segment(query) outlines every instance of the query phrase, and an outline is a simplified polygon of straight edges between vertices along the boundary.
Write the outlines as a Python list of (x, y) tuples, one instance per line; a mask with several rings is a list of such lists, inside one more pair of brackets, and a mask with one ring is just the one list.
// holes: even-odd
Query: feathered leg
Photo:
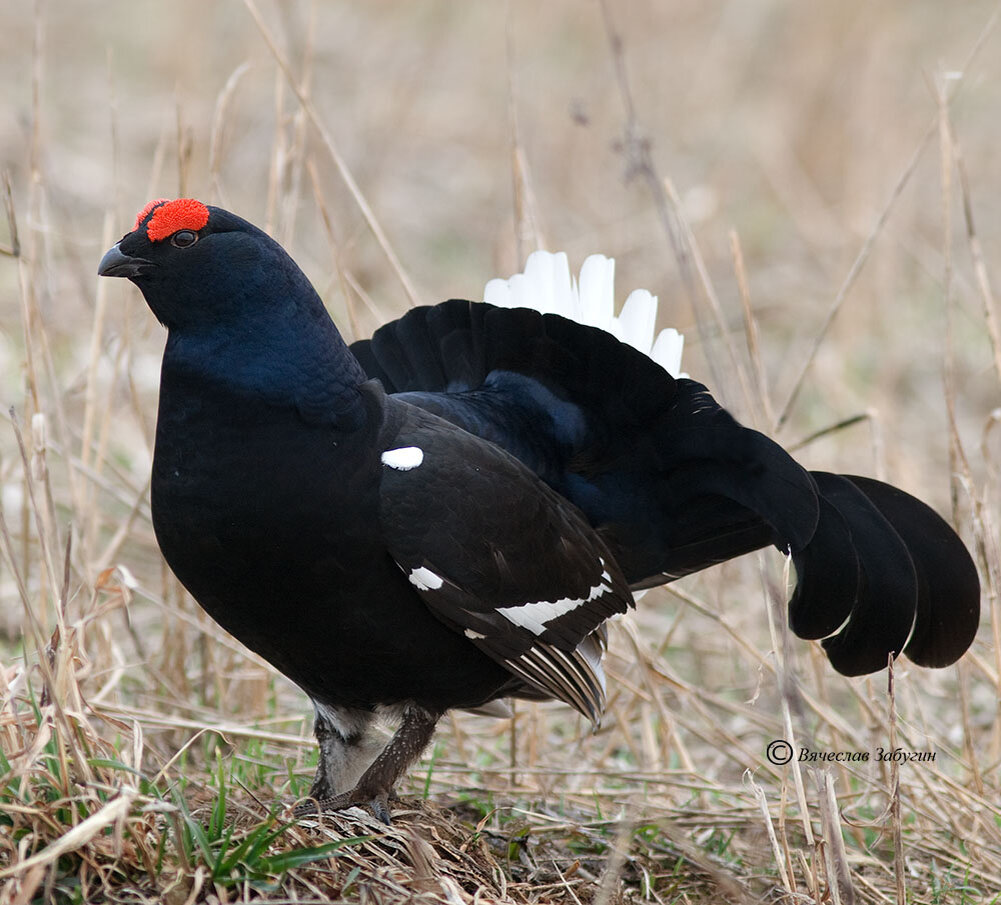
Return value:
[(315, 716), (314, 731), (319, 746), (319, 758), (317, 770), (308, 796), (313, 799), (328, 799), (345, 789), (350, 789), (377, 755), (380, 748), (372, 749), (372, 740), (368, 738), (367, 731), (373, 719), (372, 712), (350, 708), (334, 707), (314, 701)]
[(318, 771), (311, 800), (297, 807), (294, 812), (297, 817), (317, 812), (339, 810), (358, 805), (368, 805), (376, 816), (387, 825), (391, 822), (388, 803), (398, 778), (422, 752), (429, 742), (441, 714), (410, 704), (404, 711), (401, 725), (391, 740), (349, 791), (327, 795), (321, 793), (331, 786), (327, 772), (321, 777), (327, 757), (321, 740), (321, 767)]

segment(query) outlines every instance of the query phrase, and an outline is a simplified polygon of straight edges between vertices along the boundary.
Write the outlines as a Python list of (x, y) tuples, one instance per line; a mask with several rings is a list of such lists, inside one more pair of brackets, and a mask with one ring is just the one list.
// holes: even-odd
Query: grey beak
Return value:
[(103, 257), (99, 265), (98, 274), (102, 276), (133, 278), (146, 272), (156, 265), (152, 262), (141, 258), (128, 256), (122, 253), (117, 243), (109, 249)]

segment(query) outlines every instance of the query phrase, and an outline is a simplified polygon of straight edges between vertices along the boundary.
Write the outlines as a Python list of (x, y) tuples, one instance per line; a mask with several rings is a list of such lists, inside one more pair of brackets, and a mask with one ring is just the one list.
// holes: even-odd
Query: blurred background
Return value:
[[(1001, 349), (991, 342), (989, 317), (1001, 238), (1001, 47), (996, 4), (893, 0), (803, 4), (780, 0), (450, 3), (173, 0), (171, 4), (37, 0), (0, 6), (0, 165), (8, 175), (19, 256), (0, 255), (0, 400), (22, 428), (39, 498), (33, 502), (12, 425), (0, 425), (0, 466), (9, 551), (0, 571), (0, 662), (13, 668), (36, 655), (24, 636), (29, 600), (45, 638), (62, 618), (88, 625), (78, 677), (87, 699), (141, 720), (155, 758), (168, 758), (199, 727), (223, 719), (309, 738), (308, 716), (297, 693), (224, 639), (165, 572), (153, 541), (146, 498), (163, 333), (132, 286), (96, 278), (97, 261), (151, 198), (191, 196), (231, 209), (275, 234), (310, 276), (348, 339), (365, 335), (412, 304), (480, 297), (486, 280), (518, 272), (532, 249), (566, 250), (574, 270), (593, 251), (616, 257), (617, 298), (640, 286), (660, 296), (659, 323), (686, 333), (685, 367), (743, 420), (772, 434), (809, 467), (879, 476), (934, 504), (976, 550), (985, 585), (985, 626), (965, 665), (932, 674), (901, 663), (901, 700), (912, 747), (935, 748), (950, 790), (998, 782), (996, 606)], [(633, 787), (621, 770), (693, 771), (754, 825), (756, 802), (740, 781), (782, 729), (767, 589), (781, 585), (781, 561), (752, 557), (679, 584), (686, 601), (664, 590), (646, 596), (636, 622), (617, 636), (611, 672), (626, 678), (609, 731), (593, 738), (565, 711), (526, 706), (513, 741), (507, 724), (457, 717), (436, 748), (441, 789), (498, 784), (516, 795), (596, 795), (593, 778), (566, 779), (567, 763), (608, 770), (617, 793)], [(793, 640), (785, 654), (812, 703), (796, 719), (831, 745), (871, 744), (886, 716), (885, 681), (836, 678), (817, 647)], [(884, 802), (886, 786), (841, 776), (852, 796)], [(289, 743), (274, 758), (308, 773), (309, 746)], [(69, 593), (58, 613), (63, 552), (71, 534)], [(789, 777), (772, 772), (767, 799), (778, 809)], [(664, 782), (664, 814), (691, 798)], [(0, 223), (0, 244), (12, 251), (11, 217)], [(922, 780), (911, 770), (918, 828)], [(497, 772), (469, 777), (469, 757)], [(761, 847), (760, 827), (747, 833), (747, 852)]]
[[(948, 91), (955, 144), (965, 163), (976, 227), (988, 261), (998, 241), (998, 39), (984, 33), (993, 5), (973, 2), (946, 14), (939, 3), (635, 3), (609, 11), (621, 48), (639, 139), (648, 147), (657, 177), (671, 181), (731, 329), (743, 333), (729, 231), (740, 238), (771, 391), (780, 405), (853, 262), (920, 147), (920, 153), (807, 381), (796, 415), (816, 428), (863, 408), (879, 408), (890, 457), (916, 487), (927, 481), (913, 455), (945, 434), (941, 387), (947, 266), (958, 349), (955, 363), (962, 407), (978, 419), (999, 397), (953, 169), (945, 210), (938, 134), (925, 137), (939, 114), (937, 92)], [(706, 374), (691, 305), (658, 206), (626, 135), (627, 115), (602, 6), (595, 2), (510, 3), (262, 3), (261, 17), (389, 238), (422, 303), (454, 296), (478, 298), (486, 279), (519, 270), (525, 253), (537, 245), (566, 250), (575, 264), (595, 250), (617, 257), (620, 291), (646, 286), (662, 299), (662, 321), (688, 330), (691, 373)], [(4, 10), (0, 158), (10, 171), (32, 267), (65, 260), (39, 287), (40, 314), (55, 327), (90, 324), (98, 285), (91, 264), (151, 197), (189, 194), (230, 208), (274, 231), (312, 277), (337, 315), (353, 295), (362, 333), (409, 302), (248, 10), (241, 4), (39, 3)], [(159, 335), (126, 287), (113, 287), (108, 333), (118, 332), (129, 308), (150, 349)], [(518, 144), (528, 195), (516, 225), (512, 149)], [(5, 299), (15, 298), (16, 271), (0, 272)], [(7, 330), (8, 357), (17, 362), (17, 329)], [(714, 387), (738, 409), (741, 401), (731, 387)], [(942, 470), (928, 489), (943, 500)], [(967, 73), (963, 68), (980, 39), (984, 42)], [(953, 244), (943, 243), (948, 212)]]

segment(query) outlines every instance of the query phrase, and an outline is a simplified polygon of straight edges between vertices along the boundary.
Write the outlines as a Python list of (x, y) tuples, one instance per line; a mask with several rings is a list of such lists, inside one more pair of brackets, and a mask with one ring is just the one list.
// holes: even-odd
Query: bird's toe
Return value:
[(392, 824), (389, 800), (398, 800), (393, 790), (385, 789), (370, 790), (356, 787), (350, 791), (327, 797), (311, 797), (294, 807), (293, 814), (296, 818), (338, 811), (357, 806), (368, 808), (378, 820), (387, 825)]
[(380, 792), (369, 802), (369, 806), (377, 819), (388, 826), (392, 823), (391, 816), (388, 804), (388, 794), (384, 792)]

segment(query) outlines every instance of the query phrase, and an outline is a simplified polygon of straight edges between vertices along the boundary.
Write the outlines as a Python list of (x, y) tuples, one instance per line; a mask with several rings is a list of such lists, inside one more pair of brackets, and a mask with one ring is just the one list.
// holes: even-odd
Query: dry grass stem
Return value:
[(311, 99), (292, 73), (289, 63), (281, 52), (273, 36), (263, 20), (253, 0), (244, 0), (246, 6), (266, 43), (302, 107), (328, 151), (341, 177), (383, 252), (391, 268), (398, 278), (411, 304), (415, 306), (420, 304), (419, 297), (375, 215), (325, 125), (316, 111)]

